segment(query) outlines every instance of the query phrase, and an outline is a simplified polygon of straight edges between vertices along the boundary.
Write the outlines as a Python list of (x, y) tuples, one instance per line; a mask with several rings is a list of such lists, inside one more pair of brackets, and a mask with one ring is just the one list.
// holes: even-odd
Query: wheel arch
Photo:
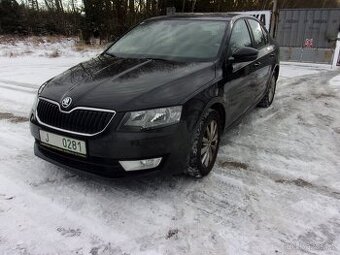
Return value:
[(274, 69), (273, 70), (273, 74), (276, 80), (278, 80), (280, 68), (279, 65), (275, 65)]
[(221, 119), (223, 130), (226, 125), (227, 117), (226, 119), (227, 107), (226, 109), (227, 103), (224, 97), (224, 93), (218, 83), (216, 83), (195, 96), (189, 100), (184, 104), (184, 112), (182, 113), (188, 121), (188, 129), (191, 131), (195, 129), (207, 112), (211, 109), (216, 110), (219, 114)]
[(210, 107), (210, 109), (212, 109), (218, 112), (221, 119), (222, 132), (224, 130), (226, 121), (226, 115), (225, 108), (223, 104), (219, 102), (217, 102), (213, 103)]

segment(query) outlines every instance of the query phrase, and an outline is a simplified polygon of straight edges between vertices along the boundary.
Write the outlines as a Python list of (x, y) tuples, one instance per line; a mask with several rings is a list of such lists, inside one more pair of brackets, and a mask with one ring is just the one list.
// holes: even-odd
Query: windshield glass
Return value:
[(226, 21), (207, 21), (195, 20), (176, 19), (172, 20), (162, 20), (146, 22), (141, 24), (132, 30), (123, 37), (108, 49), (106, 53), (121, 57), (159, 58), (172, 59), (184, 59), (209, 60), (217, 56), (227, 23)]

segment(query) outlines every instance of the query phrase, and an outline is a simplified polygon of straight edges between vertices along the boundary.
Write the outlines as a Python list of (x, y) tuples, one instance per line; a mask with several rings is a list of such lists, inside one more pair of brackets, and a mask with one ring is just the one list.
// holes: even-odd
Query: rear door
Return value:
[(253, 19), (247, 19), (251, 31), (253, 42), (253, 47), (259, 50), (259, 54), (257, 59), (253, 65), (256, 85), (254, 88), (254, 95), (256, 102), (261, 99), (265, 92), (267, 87), (267, 83), (269, 80), (271, 73), (271, 68), (273, 60), (275, 59), (274, 48), (270, 43), (269, 36), (265, 30), (262, 26), (257, 20)]
[[(252, 105), (254, 100), (253, 91), (253, 87), (256, 85), (254, 80), (253, 73), (254, 69), (253, 68), (254, 62), (231, 63), (227, 60), (228, 63), (226, 69), (226, 82), (224, 86), (224, 90), (225, 96), (229, 101), (228, 108), (228, 123), (235, 121), (239, 117)], [(245, 47), (252, 47), (252, 41), (250, 32), (245, 19), (239, 19), (233, 25), (228, 45), (227, 54), (228, 59), (238, 50)]]

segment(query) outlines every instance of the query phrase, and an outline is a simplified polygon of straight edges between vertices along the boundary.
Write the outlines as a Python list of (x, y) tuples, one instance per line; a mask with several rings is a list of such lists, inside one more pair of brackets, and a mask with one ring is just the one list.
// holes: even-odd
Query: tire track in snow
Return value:
[(17, 116), (11, 113), (5, 112), (0, 112), (0, 121), (3, 120), (8, 120), (13, 123), (17, 123), (26, 122), (28, 121), (28, 118), (27, 117)]
[(33, 94), (37, 93), (37, 89), (33, 89), (22, 87), (15, 85), (4, 84), (0, 83), (0, 88), (3, 88), (9, 90), (21, 92)]
[[(328, 153), (319, 150), (311, 151), (315, 142), (307, 132), (311, 134), (315, 131), (322, 133), (324, 137), (332, 135), (329, 131), (337, 127), (327, 127), (335, 118), (323, 114), (321, 120), (315, 120), (315, 124), (307, 128), (292, 130), (292, 124), (291, 120), (295, 119), (299, 120), (299, 112), (305, 106), (299, 106), (294, 102), (300, 98), (285, 96), (290, 90), (294, 90), (297, 95), (301, 95), (301, 90), (308, 92), (303, 94), (309, 98), (313, 97), (312, 101), (306, 101), (305, 104), (318, 103), (321, 99), (332, 100), (338, 100), (338, 95), (327, 86), (327, 81), (338, 74), (332, 71), (327, 71), (317, 75), (310, 75), (292, 79), (285, 78), (283, 83), (290, 86), (280, 87), (280, 83), (278, 83), (278, 94), (285, 97), (275, 98), (273, 108), (257, 110), (249, 115), (233, 130), (224, 137), (222, 141), (222, 154), (226, 155), (230, 152), (235, 153), (239, 151), (246, 155), (250, 156), (256, 152), (260, 156), (264, 156), (269, 155), (276, 156), (276, 162), (283, 162), (282, 169), (286, 168), (287, 164), (297, 164), (305, 167), (314, 163), (318, 163), (322, 159), (320, 155)], [(250, 166), (248, 170), (266, 176), (272, 180), (291, 185), (304, 181), (307, 187), (318, 193), (338, 199), (340, 190), (328, 187), (318, 184), (313, 184), (293, 176), (287, 175), (282, 175), (282, 171), (272, 171), (273, 167), (280, 170), (280, 166), (274, 165), (268, 161), (265, 165), (262, 159), (260, 164), (255, 162), (243, 161), (232, 157), (232, 159)], [(335, 157), (328, 159), (335, 170), (337, 166)], [(334, 147), (334, 153), (340, 157), (340, 151)], [(320, 130), (320, 121), (325, 124), (324, 130)], [(335, 138), (334, 142), (340, 144), (340, 140)], [(294, 124), (301, 125), (297, 120)], [(312, 79), (314, 84), (309, 84)], [(320, 84), (326, 84), (321, 88)], [(316, 109), (323, 112), (323, 109)], [(290, 84), (290, 80), (295, 82)], [(259, 119), (259, 115), (264, 117)], [(303, 130), (304, 133), (298, 134)], [(309, 89), (306, 90), (307, 85)], [(279, 129), (275, 128), (277, 125)]]
[(0, 83), (12, 85), (19, 87), (29, 88), (37, 90), (36, 89), (40, 86), (38, 85), (30, 83), (20, 82), (19, 82), (11, 80), (4, 79), (0, 79)]

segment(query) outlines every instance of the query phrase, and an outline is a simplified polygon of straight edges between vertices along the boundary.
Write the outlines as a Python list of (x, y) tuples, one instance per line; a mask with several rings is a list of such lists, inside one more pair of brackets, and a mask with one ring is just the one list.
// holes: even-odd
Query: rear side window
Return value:
[(267, 44), (267, 41), (263, 33), (263, 31), (259, 22), (255, 20), (251, 19), (249, 19), (249, 24), (251, 28), (254, 38), (254, 47), (257, 49), (259, 49), (263, 47)]
[(245, 22), (245, 20), (239, 20), (234, 24), (230, 39), (229, 45), (231, 53), (231, 55), (235, 53), (238, 50), (244, 47), (250, 47), (252, 46), (251, 39), (248, 28)]

